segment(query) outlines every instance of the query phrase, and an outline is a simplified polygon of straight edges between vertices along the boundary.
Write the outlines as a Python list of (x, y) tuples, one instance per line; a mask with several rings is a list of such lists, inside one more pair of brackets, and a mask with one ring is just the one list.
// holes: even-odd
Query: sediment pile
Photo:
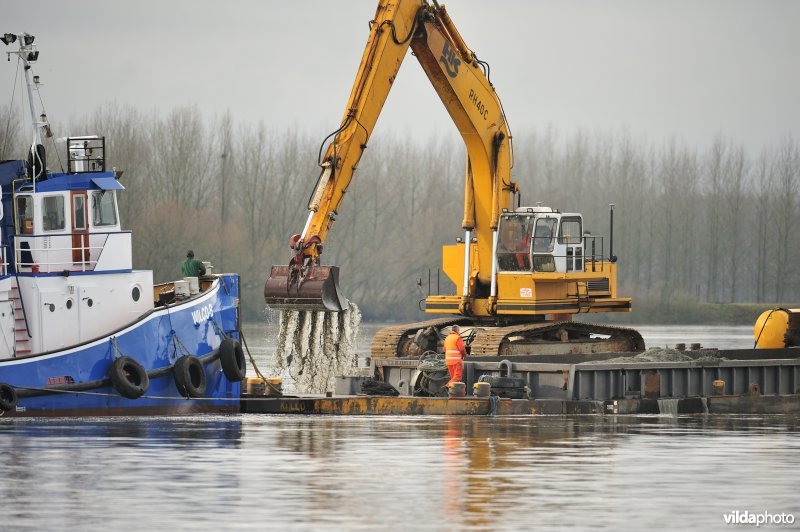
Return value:
[(653, 362), (684, 362), (688, 361), (705, 362), (714, 362), (722, 360), (727, 360), (726, 358), (707, 351), (698, 352), (693, 356), (687, 353), (675, 349), (665, 348), (652, 348), (647, 351), (636, 355), (619, 357), (603, 360), (593, 361), (593, 363), (630, 363)]
[(357, 306), (351, 302), (348, 310), (340, 312), (279, 311), (277, 346), (273, 363), (273, 369), (283, 374), (287, 372), (294, 381), (296, 391), (300, 393), (322, 393), (333, 389), (334, 376), (345, 374), (357, 366), (355, 344), (361, 319), (361, 314)]

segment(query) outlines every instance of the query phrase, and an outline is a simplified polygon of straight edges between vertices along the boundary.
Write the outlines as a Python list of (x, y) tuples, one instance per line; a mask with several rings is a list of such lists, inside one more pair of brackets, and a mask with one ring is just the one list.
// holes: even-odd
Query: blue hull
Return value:
[[(228, 380), (223, 371), (218, 354), (220, 344), (226, 336), (239, 341), (238, 305), (239, 279), (236, 274), (223, 274), (216, 279), (211, 288), (190, 299), (164, 307), (159, 307), (122, 329), (78, 346), (42, 354), (0, 360), (0, 382), (12, 386), (18, 395), (17, 407), (6, 412), (4, 416), (171, 415), (204, 412), (220, 412), (231, 413), (239, 411), (240, 383)], [(111, 383), (109, 375), (113, 361), (122, 355), (135, 359), (150, 375), (149, 387), (142, 397), (132, 399), (121, 396)], [(185, 398), (179, 393), (171, 367), (184, 354), (199, 357), (205, 370), (207, 385), (204, 394), (196, 398)]]

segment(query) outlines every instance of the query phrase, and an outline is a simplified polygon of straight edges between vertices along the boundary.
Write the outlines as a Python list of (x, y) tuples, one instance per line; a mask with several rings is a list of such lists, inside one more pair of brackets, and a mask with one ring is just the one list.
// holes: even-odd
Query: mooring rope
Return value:
[(251, 364), (257, 376), (262, 379), (266, 382), (266, 379), (257, 366), (254, 358), (250, 351), (243, 333), (242, 331), (239, 331), (239, 334), (242, 341), (242, 345), (244, 346), (248, 356)]

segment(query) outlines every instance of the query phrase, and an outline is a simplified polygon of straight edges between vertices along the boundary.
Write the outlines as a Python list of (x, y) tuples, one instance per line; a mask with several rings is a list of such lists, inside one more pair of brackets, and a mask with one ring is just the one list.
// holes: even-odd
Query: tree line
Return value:
[[(705, 148), (692, 147), (674, 138), (658, 143), (641, 140), (624, 131), (564, 134), (551, 127), (518, 134), (514, 139), (514, 178), (520, 185), (525, 205), (544, 205), (584, 215), (585, 229), (596, 235), (609, 235), (609, 204), (615, 204), (614, 252), (619, 258), (619, 294), (663, 306), (684, 302), (789, 304), (800, 297), (800, 145), (791, 136), (755, 154), (738, 142), (718, 134)], [(241, 273), (243, 307), (249, 319), (258, 319), (264, 310), (262, 290), (272, 264), (285, 264), (289, 258), (288, 236), (301, 231), (307, 215), (306, 203), (318, 176), (317, 156), (322, 135), (294, 128), (276, 130), (261, 123), (235, 123), (229, 114), (207, 120), (196, 106), (179, 107), (164, 115), (109, 103), (70, 125), (53, 124), (56, 133), (105, 135), (108, 165), (124, 172), (120, 180), (127, 189), (119, 198), (123, 226), (134, 231), (134, 267), (153, 269), (157, 282), (176, 279), (187, 248), (214, 264), (215, 270)], [(461, 233), (465, 149), (455, 136), (411, 139), (378, 129), (362, 159), (325, 247), (323, 262), (340, 266), (342, 291), (359, 305), (366, 320), (403, 320), (420, 318), (418, 277), (426, 293), (429, 271), (435, 287), (442, 245), (453, 242)], [(0, 158), (22, 158), (28, 137), (11, 107), (0, 108)], [(442, 294), (455, 288), (439, 275)], [(49, 167), (58, 169), (59, 159), (50, 154)]]

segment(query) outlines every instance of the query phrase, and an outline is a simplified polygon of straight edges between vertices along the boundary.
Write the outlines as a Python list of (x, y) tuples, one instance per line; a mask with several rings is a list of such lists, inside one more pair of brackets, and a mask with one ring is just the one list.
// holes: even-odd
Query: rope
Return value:
[(110, 340), (114, 353), (114, 359), (120, 358), (127, 355), (118, 347), (117, 339), (116, 336), (112, 336)]
[(222, 286), (226, 294), (226, 295), (230, 295), (230, 292), (224, 277), (220, 277), (220, 283)]
[(257, 366), (255, 360), (250, 351), (245, 338), (241, 330), (239, 333), (243, 346), (244, 346), (251, 364), (257, 376), (263, 380), (269, 387), (277, 391), (277, 389), (266, 381), (266, 379)]
[[(282, 395), (282, 390), (270, 383), (260, 370), (257, 365), (254, 357), (251, 353), (247, 344), (246, 340), (242, 331), (238, 332), (251, 364), (256, 374), (272, 392), (274, 395)], [(228, 336), (225, 333), (216, 322), (213, 322), (219, 333), (225, 338)]]
[(490, 402), (490, 410), (488, 415), (491, 416), (495, 416), (497, 413), (497, 408), (499, 404), (500, 399), (499, 396), (493, 395), (489, 396)]
[(419, 386), (424, 394), (428, 394), (430, 389), (430, 383), (442, 381), (450, 376), (444, 358), (444, 354), (438, 353), (431, 351), (427, 351), (421, 356), (417, 369), (421, 374), (419, 381)]
[(176, 332), (173, 329), (172, 334), (172, 341), (174, 349), (174, 357), (176, 361), (179, 357), (179, 351), (178, 347), (181, 348), (184, 355), (193, 355), (186, 347), (179, 338)]
[(419, 371), (427, 373), (441, 371), (448, 372), (444, 357), (445, 355), (431, 351), (426, 351), (420, 358), (420, 362), (417, 367)]

